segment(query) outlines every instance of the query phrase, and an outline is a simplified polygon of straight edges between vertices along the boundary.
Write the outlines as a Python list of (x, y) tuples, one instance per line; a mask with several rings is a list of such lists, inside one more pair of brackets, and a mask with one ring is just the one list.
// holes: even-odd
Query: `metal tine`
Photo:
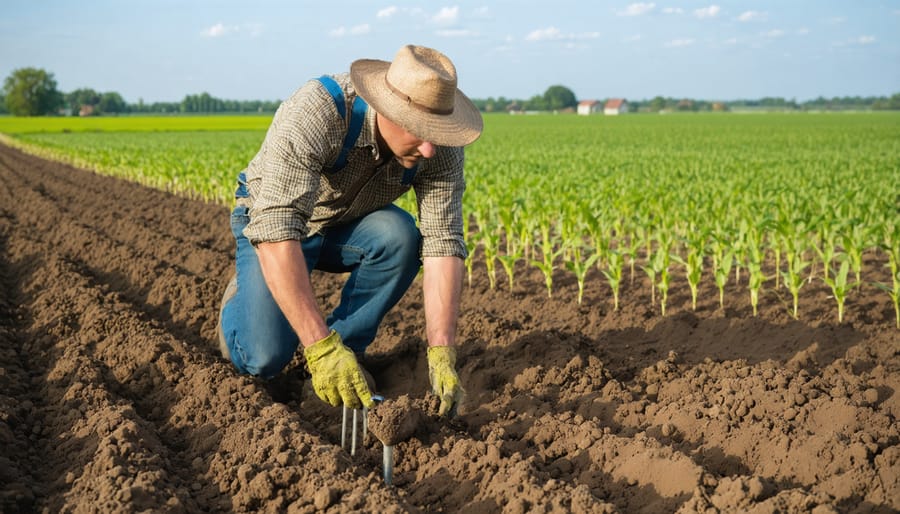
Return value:
[(362, 418), (362, 444), (365, 445), (367, 436), (368, 420), (368, 408), (364, 407), (363, 406), (362, 411), (363, 420)]
[(342, 414), (341, 442), (341, 448), (346, 450), (346, 435), (348, 416), (348, 407), (345, 405), (343, 405)]
[[(350, 441), (350, 455), (355, 456), (357, 446), (359, 418), (360, 410), (362, 411), (362, 434), (361, 445), (364, 446), (368, 432), (368, 409), (364, 407), (361, 409), (353, 409), (352, 423)], [(347, 434), (348, 412), (350, 409), (345, 405), (343, 405), (342, 414), (341, 439), (341, 448), (347, 450)], [(384, 397), (379, 395), (372, 395), (373, 400), (380, 402), (384, 401)]]
[(383, 445), (383, 475), (385, 484), (389, 486), (392, 485), (394, 459), (393, 446), (387, 445)]
[(356, 452), (357, 438), (357, 421), (358, 417), (359, 409), (353, 409), (352, 433), (351, 440), (351, 446), (350, 455), (354, 457)]

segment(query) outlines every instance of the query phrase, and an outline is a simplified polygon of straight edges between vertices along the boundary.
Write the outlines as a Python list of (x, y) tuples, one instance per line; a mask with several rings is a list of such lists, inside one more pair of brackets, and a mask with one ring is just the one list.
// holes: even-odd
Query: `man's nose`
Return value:
[(433, 144), (429, 142), (422, 142), (417, 148), (420, 155), (424, 158), (430, 158), (434, 156), (435, 152), (435, 148)]

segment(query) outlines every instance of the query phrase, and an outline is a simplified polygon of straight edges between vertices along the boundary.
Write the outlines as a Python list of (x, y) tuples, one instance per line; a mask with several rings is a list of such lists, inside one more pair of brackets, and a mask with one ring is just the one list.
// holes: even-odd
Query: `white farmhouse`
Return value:
[(628, 111), (627, 101), (624, 99), (609, 99), (606, 103), (604, 107), (603, 111), (605, 115), (615, 115), (627, 113)]
[(601, 110), (601, 103), (597, 100), (583, 100), (578, 103), (577, 110), (577, 114), (582, 115), (588, 115), (600, 112)]

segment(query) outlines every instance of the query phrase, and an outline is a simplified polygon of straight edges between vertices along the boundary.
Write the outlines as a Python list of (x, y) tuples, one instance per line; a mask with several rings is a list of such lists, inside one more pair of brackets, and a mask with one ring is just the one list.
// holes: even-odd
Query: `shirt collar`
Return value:
[(376, 131), (376, 111), (371, 106), (366, 110), (365, 119), (358, 141), (358, 145), (370, 146), (373, 157), (377, 163), (380, 159), (380, 154), (377, 142)]

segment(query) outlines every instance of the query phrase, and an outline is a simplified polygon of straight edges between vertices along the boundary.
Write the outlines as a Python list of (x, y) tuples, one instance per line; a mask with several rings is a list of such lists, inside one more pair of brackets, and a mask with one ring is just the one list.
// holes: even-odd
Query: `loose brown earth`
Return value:
[[(381, 445), (371, 438), (353, 459), (340, 448), (340, 410), (326, 406), (311, 393), (300, 356), (285, 374), (268, 383), (238, 374), (214, 350), (218, 300), (230, 272), (232, 247), (225, 208), (174, 196), (0, 147), (0, 442), (0, 507), (4, 511), (82, 512), (205, 511), (326, 512), (895, 512), (900, 506), (900, 398), (900, 334), (888, 296), (867, 284), (850, 296), (845, 323), (837, 324), (835, 304), (819, 281), (803, 287), (798, 321), (788, 315), (789, 293), (769, 289), (762, 297), (759, 317), (753, 317), (744, 284), (728, 286), (725, 309), (719, 309), (716, 290), (707, 283), (693, 312), (686, 283), (675, 282), (665, 318), (651, 305), (645, 277), (624, 286), (622, 309), (613, 312), (610, 291), (598, 274), (589, 278), (583, 306), (575, 304), (575, 280), (560, 271), (549, 300), (539, 272), (522, 267), (511, 293), (500, 270), (498, 289), (490, 290), (482, 262), (477, 264), (461, 310), (459, 367), (468, 395), (456, 421), (440, 422), (427, 408), (412, 436), (396, 445), (395, 487), (382, 484)], [(429, 405), (421, 295), (418, 282), (389, 316), (366, 363), (384, 395)], [(339, 298), (338, 277), (314, 275), (321, 303), (326, 308)], [(869, 280), (888, 281), (883, 255), (870, 255), (865, 272)]]

